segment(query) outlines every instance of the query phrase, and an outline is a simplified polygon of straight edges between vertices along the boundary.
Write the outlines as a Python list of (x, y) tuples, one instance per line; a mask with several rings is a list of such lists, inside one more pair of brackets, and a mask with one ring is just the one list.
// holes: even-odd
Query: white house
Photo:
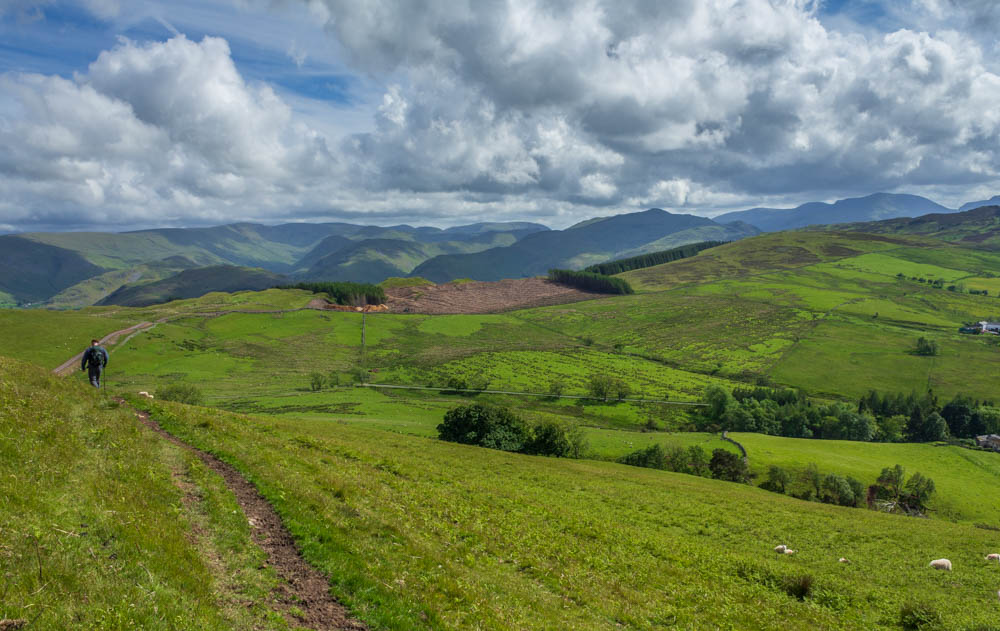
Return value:
[(989, 333), (1000, 334), (1000, 322), (992, 322), (982, 321), (978, 323), (980, 329), (985, 333)]

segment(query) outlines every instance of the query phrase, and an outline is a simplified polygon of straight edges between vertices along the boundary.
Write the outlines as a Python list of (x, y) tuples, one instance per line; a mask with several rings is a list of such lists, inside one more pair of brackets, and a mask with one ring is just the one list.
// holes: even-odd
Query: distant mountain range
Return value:
[[(561, 231), (528, 222), (478, 223), (445, 229), (404, 225), (385, 227), (339, 223), (266, 225), (243, 223), (205, 228), (148, 230), (120, 233), (35, 233), (0, 235), (0, 306), (35, 304), (61, 308), (87, 306), (104, 301), (132, 303), (240, 286), (247, 289), (279, 279), (378, 282), (391, 276), (422, 276), (439, 283), (459, 278), (494, 280), (540, 275), (555, 267), (577, 269), (607, 260), (666, 249), (692, 242), (737, 240), (764, 231), (777, 231), (819, 224), (852, 224), (848, 229), (875, 221), (913, 216), (919, 219), (876, 226), (870, 230), (930, 231), (948, 224), (947, 217), (955, 212), (920, 196), (879, 193), (830, 203), (812, 202), (790, 209), (759, 208), (727, 213), (712, 219), (658, 209), (589, 219)], [(993, 245), (992, 228), (967, 226), (943, 229), (946, 237)], [(962, 211), (1000, 202), (1000, 196), (963, 205)], [(192, 273), (210, 266), (211, 272)]]
[(684, 214), (675, 214), (659, 209), (652, 209), (641, 212), (617, 215), (585, 221), (564, 230), (551, 230), (527, 235), (512, 245), (489, 249), (478, 253), (442, 255), (430, 259), (417, 266), (412, 273), (438, 283), (458, 278), (470, 278), (476, 280), (495, 280), (533, 276), (546, 273), (551, 268), (578, 269), (615, 258), (660, 250), (692, 242), (711, 240), (735, 240), (756, 234), (759, 230), (747, 225), (722, 225), (710, 219)]
[(877, 193), (865, 197), (844, 199), (832, 203), (810, 202), (791, 209), (757, 208), (727, 213), (714, 217), (715, 221), (722, 223), (737, 221), (748, 223), (765, 232), (773, 232), (805, 227), (809, 225), (872, 221), (900, 217), (913, 217), (930, 213), (948, 213), (953, 211), (926, 198), (914, 195)]
[(402, 225), (389, 227), (369, 226), (342, 223), (266, 225), (245, 223), (205, 228), (148, 230), (122, 233), (69, 232), (65, 233), (31, 233), (0, 236), (0, 305), (48, 303), (58, 307), (78, 307), (94, 304), (124, 286), (154, 282), (187, 269), (219, 265), (255, 267), (301, 279), (327, 279), (379, 281), (388, 275), (404, 276), (423, 260), (442, 253), (469, 252), (510, 244), (531, 233), (550, 230), (544, 225), (522, 222), (480, 223), (446, 229)]

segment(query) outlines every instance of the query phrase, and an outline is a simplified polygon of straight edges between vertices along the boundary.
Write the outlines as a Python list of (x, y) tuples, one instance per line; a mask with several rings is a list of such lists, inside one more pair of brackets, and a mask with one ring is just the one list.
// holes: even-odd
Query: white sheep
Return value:
[(797, 552), (795, 550), (789, 549), (785, 549), (784, 552), (785, 555), (793, 555)]
[(782, 544), (775, 547), (774, 550), (775, 553), (782, 554), (787, 550), (787, 546), (783, 544)]
[(141, 391), (137, 393), (139, 394), (137, 395), (145, 397), (149, 399), (153, 399), (154, 397), (153, 395), (145, 391)]
[(995, 561), (993, 560), (1000, 562), (1000, 554), (996, 553), (991, 553), (991, 554), (986, 555), (985, 560), (990, 561)]
[(846, 558), (842, 557), (838, 560), (839, 563), (848, 564), (851, 562)]
[(933, 560), (929, 563), (929, 567), (936, 569), (943, 570), (952, 571), (952, 564), (950, 560), (946, 559), (937, 559)]

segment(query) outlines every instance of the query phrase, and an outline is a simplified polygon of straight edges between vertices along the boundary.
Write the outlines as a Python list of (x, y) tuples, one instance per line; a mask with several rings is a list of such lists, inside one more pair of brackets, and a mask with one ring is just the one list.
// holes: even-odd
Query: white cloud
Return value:
[[(889, 32), (844, 28), (817, 13), (817, 2), (801, 0), (584, 0), (512, 0), (504, 3), (367, 0), (304, 0), (272, 6), (327, 30), (329, 47), (283, 23), (270, 47), (299, 66), (336, 56), (378, 91), (367, 108), (326, 108), (243, 78), (222, 38), (138, 44), (124, 40), (71, 80), (35, 75), (5, 75), (0, 90), (0, 193), (25, 211), (0, 207), (0, 221), (87, 215), (132, 223), (167, 216), (182, 221), (323, 217), (443, 221), (551, 216), (556, 225), (648, 204), (710, 213), (719, 208), (827, 199), (886, 190), (922, 192), (957, 205), (969, 190), (979, 197), (1000, 186), (1000, 76), (995, 66), (995, 37), (980, 27), (999, 13), (988, 1), (918, 0), (883, 6), (896, 26)], [(86, 0), (98, 15), (123, 17), (134, 5), (109, 0)], [(217, 5), (185, 2), (185, 19), (220, 15)], [(264, 32), (261, 16), (232, 27), (244, 39)], [(244, 0), (248, 13), (274, 3)], [(154, 1), (141, 14), (167, 14)], [(21, 11), (39, 6), (20, 1)]]

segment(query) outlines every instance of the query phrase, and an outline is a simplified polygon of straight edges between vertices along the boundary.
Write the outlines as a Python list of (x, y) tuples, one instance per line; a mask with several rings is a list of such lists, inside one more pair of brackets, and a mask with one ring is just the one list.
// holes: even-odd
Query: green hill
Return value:
[(132, 411), (120, 407), (86, 386), (51, 377), (45, 370), (0, 356), (0, 531), (0, 554), (4, 560), (0, 605), (0, 629), (126, 629), (170, 630), (288, 629), (286, 619), (268, 604), (270, 592), (279, 587), (275, 575), (262, 567), (263, 553), (252, 543), (247, 519), (219, 478), (192, 456), (139, 425)]
[(0, 239), (0, 292), (8, 295), (9, 302), (26, 303), (41, 301), (83, 280), (104, 273), (104, 269), (88, 261), (76, 252), (59, 247), (33, 241), (23, 236), (3, 235)]
[(1000, 249), (1000, 206), (993, 205), (980, 207), (958, 213), (938, 214), (929, 214), (913, 218), (902, 218), (883, 221), (848, 224), (835, 227), (840, 230), (851, 230), (869, 233), (903, 235), (917, 235), (981, 248)]
[(121, 287), (100, 301), (98, 305), (115, 305), (139, 307), (182, 299), (199, 297), (212, 292), (233, 292), (265, 289), (287, 283), (287, 277), (271, 273), (261, 269), (257, 269), (223, 265), (186, 270), (162, 280), (139, 285)]
[[(964, 629), (992, 623), (997, 569), (982, 559), (996, 545), (993, 531), (938, 520), (921, 520), (804, 502), (740, 485), (607, 463), (524, 456), (322, 421), (266, 419), (157, 404), (153, 412), (172, 431), (230, 461), (255, 480), (293, 530), (310, 562), (335, 569), (334, 591), (347, 594), (371, 623), (394, 629), (549, 628), (600, 629), (616, 626), (635, 628), (872, 629), (897, 628), (905, 604), (915, 602), (941, 617), (945, 628)], [(956, 570), (947, 575), (927, 568), (929, 559), (949, 557)], [(772, 549), (778, 543), (790, 544), (798, 554), (776, 556)], [(793, 587), (801, 576), (808, 576), (808, 587), (799, 599)]]
[[(663, 249), (688, 242), (738, 239), (757, 231), (744, 227), (727, 228), (702, 217), (674, 214), (658, 209), (651, 209), (643, 212), (626, 214), (583, 222), (565, 230), (541, 232), (525, 236), (511, 246), (491, 249), (475, 254), (438, 256), (419, 265), (412, 273), (436, 282), (446, 282), (454, 278), (471, 278), (477, 280), (495, 280), (543, 275), (551, 268), (577, 269), (616, 258)], [(667, 238), (676, 235), (676, 239)]]

